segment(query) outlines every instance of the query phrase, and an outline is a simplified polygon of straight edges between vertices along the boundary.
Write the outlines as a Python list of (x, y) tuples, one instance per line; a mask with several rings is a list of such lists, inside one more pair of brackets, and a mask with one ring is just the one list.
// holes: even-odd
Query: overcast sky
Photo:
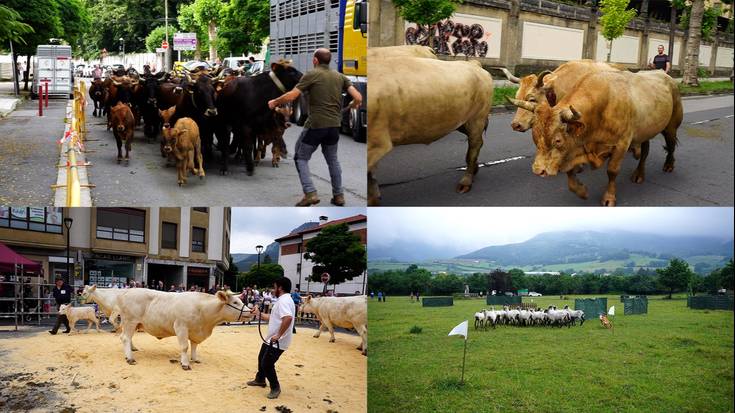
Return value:
[(637, 208), (625, 207), (609, 208), (515, 207), (481, 208), (469, 207), (447, 208), (369, 208), (368, 221), (369, 245), (385, 247), (397, 240), (408, 241), (419, 241), (440, 246), (453, 245), (457, 250), (468, 252), (486, 246), (522, 242), (542, 232), (565, 230), (618, 230), (669, 235), (703, 235), (721, 237), (724, 241), (733, 238), (733, 208), (696, 207), (692, 208), (661, 207), (657, 208)]
[(231, 253), (256, 253), (255, 246), (260, 244), (265, 247), (277, 238), (287, 235), (295, 228), (308, 221), (318, 221), (321, 215), (327, 216), (329, 220), (339, 219), (361, 214), (366, 214), (366, 208), (350, 208), (316, 207), (303, 208), (289, 207), (256, 207), (238, 208), (232, 207)]

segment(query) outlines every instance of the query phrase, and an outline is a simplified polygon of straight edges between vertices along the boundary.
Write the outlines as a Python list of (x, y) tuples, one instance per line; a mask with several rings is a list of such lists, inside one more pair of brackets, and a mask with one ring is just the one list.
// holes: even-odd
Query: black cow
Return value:
[(90, 98), (92, 99), (94, 105), (93, 116), (102, 116), (106, 114), (105, 109), (105, 101), (107, 92), (103, 85), (102, 80), (98, 78), (93, 80), (90, 86), (89, 91)]
[(159, 74), (156, 76), (152, 75), (145, 76), (142, 85), (142, 98), (139, 99), (138, 103), (144, 123), (144, 136), (150, 141), (155, 139), (160, 129), (161, 121), (158, 112), (158, 98), (160, 83), (164, 75)]
[(219, 111), (216, 134), (218, 139), (218, 147), (222, 154), (221, 174), (227, 174), (228, 170), (227, 164), (230, 151), (230, 133), (232, 133), (235, 145), (241, 148), (245, 159), (247, 175), (252, 175), (254, 171), (254, 165), (253, 156), (256, 136), (265, 135), (271, 133), (270, 129), (276, 127), (277, 123), (274, 118), (275, 112), (268, 108), (268, 101), (277, 98), (282, 94), (293, 89), (301, 78), (302, 73), (285, 61), (281, 61), (271, 64), (272, 72), (279, 80), (286, 90), (281, 90), (270, 76), (269, 72), (265, 72), (252, 77), (239, 77), (226, 83), (218, 94), (217, 99), (217, 107)]
[[(206, 75), (201, 75), (194, 81), (188, 74), (185, 80), (179, 85), (173, 86), (173, 96), (167, 95), (168, 102), (161, 102), (159, 98), (159, 108), (166, 109), (171, 106), (166, 107), (170, 100), (177, 100), (175, 113), (170, 120), (170, 124), (174, 125), (178, 119), (185, 117), (193, 118), (200, 130), (200, 136), (202, 144), (202, 151), (205, 157), (211, 157), (211, 153), (213, 141), (213, 134), (215, 118), (218, 113), (215, 103), (215, 91), (212, 78)], [(181, 89), (181, 97), (175, 97), (178, 91), (177, 87)]]
[(126, 76), (113, 76), (104, 80), (103, 85), (107, 92), (105, 98), (105, 110), (108, 122), (107, 129), (111, 130), (111, 120), (110, 109), (119, 102), (131, 105), (132, 101), (132, 88), (139, 83), (137, 79), (132, 79)]

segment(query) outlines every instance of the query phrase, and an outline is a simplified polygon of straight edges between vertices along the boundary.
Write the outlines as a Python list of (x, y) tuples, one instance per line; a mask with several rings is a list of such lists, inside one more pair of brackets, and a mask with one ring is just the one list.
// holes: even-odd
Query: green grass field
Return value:
[[(663, 300), (658, 297), (649, 297), (649, 314), (624, 316), (618, 296), (608, 296), (608, 305), (616, 305), (614, 334), (600, 327), (599, 319), (594, 318), (579, 326), (569, 328), (519, 327), (499, 327), (495, 330), (475, 331), (473, 327), (473, 313), (487, 307), (484, 300), (456, 300), (453, 307), (424, 308), (404, 297), (389, 297), (387, 303), (369, 302), (370, 335), (369, 339), (368, 404), (370, 412), (722, 412), (733, 412), (733, 312), (724, 311), (688, 310), (685, 299)], [(462, 337), (446, 336), (452, 328), (467, 318), (470, 325), (464, 386), (459, 384), (463, 345)], [(557, 297), (535, 298), (540, 306), (573, 304), (574, 295), (564, 302)], [(421, 333), (412, 335), (409, 331), (415, 326), (421, 327)]]

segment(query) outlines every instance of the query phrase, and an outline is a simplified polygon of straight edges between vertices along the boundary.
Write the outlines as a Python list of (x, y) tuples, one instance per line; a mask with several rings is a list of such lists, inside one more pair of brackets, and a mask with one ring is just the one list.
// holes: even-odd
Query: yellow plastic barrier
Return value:
[(71, 133), (68, 144), (67, 171), (67, 198), (66, 207), (73, 207), (80, 206), (81, 192), (81, 187), (76, 156), (76, 148), (81, 146), (86, 132), (85, 111), (86, 84), (80, 80), (74, 88), (74, 98), (72, 106)]

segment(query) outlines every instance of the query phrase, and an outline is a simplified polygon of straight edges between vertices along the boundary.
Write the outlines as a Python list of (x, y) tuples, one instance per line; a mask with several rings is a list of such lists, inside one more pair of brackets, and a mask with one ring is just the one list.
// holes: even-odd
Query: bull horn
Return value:
[(561, 119), (566, 122), (576, 121), (577, 120), (581, 118), (581, 114), (577, 111), (570, 104), (569, 108), (563, 109), (561, 112)]
[(500, 68), (500, 69), (509, 81), (516, 84), (520, 83), (520, 78), (519, 78), (511, 73), (509, 70), (503, 67), (504, 68)]
[(537, 75), (538, 77), (537, 81), (536, 88), (539, 89), (543, 88), (544, 84), (543, 81), (546, 76), (552, 73), (552, 72), (548, 70), (544, 70)]
[(535, 109), (537, 104), (534, 102), (530, 102), (522, 100), (511, 98), (507, 96), (506, 95), (506, 100), (510, 103), (520, 108), (533, 112)]

